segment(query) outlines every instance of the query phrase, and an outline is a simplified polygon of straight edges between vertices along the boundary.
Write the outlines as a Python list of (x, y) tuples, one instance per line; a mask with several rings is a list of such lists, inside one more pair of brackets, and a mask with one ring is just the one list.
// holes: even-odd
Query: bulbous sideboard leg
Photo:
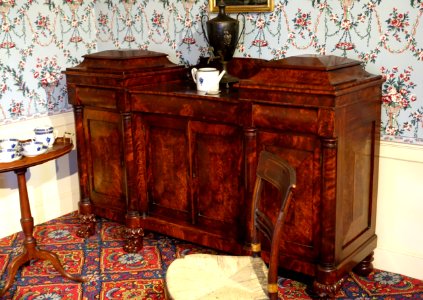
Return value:
[(373, 270), (374, 268), (372, 262), (374, 259), (374, 252), (370, 252), (372, 253), (369, 255), (353, 268), (353, 272), (358, 275), (363, 277), (367, 277)]
[[(334, 283), (328, 284), (322, 283), (317, 280), (314, 280), (313, 284), (307, 289), (307, 293), (314, 298), (331, 299), (335, 299), (337, 293), (340, 289), (346, 277), (340, 279)], [(372, 260), (373, 261), (374, 252), (372, 252), (354, 267), (352, 271), (358, 275), (363, 277), (367, 277), (373, 270)], [(329, 269), (324, 271), (327, 273), (330, 273)]]

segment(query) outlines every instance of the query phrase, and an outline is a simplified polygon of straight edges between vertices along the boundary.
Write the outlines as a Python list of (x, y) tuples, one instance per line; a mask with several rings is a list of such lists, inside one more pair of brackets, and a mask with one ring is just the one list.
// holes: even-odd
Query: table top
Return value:
[(42, 154), (32, 157), (24, 157), (21, 159), (11, 162), (0, 163), (0, 173), (22, 169), (27, 168), (44, 163), (51, 160), (55, 159), (70, 152), (73, 148), (72, 140), (69, 138), (63, 138), (61, 137), (56, 139), (54, 145)]

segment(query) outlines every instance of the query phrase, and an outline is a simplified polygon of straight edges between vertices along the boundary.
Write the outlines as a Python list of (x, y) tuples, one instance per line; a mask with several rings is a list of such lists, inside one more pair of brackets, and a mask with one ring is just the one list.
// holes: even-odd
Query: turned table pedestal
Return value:
[(69, 279), (80, 282), (84, 282), (84, 278), (72, 275), (66, 272), (56, 254), (46, 250), (38, 249), (36, 240), (33, 236), (34, 223), (30, 207), (26, 183), (25, 173), (29, 167), (35, 166), (60, 157), (68, 153), (72, 150), (73, 146), (70, 139), (58, 138), (53, 147), (44, 153), (34, 157), (25, 157), (16, 161), (5, 163), (0, 163), (0, 173), (12, 171), (17, 175), (18, 187), (19, 191), (22, 229), (25, 236), (23, 244), (23, 252), (12, 260), (8, 267), (8, 275), (3, 288), (0, 292), (0, 297), (4, 295), (11, 286), (19, 267), (33, 259), (41, 259), (50, 261), (56, 270), (63, 276)]

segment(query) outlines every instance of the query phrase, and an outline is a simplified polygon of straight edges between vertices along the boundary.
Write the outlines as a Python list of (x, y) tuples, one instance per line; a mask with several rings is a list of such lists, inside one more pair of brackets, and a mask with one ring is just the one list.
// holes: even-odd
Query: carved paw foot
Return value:
[(144, 232), (142, 228), (125, 228), (124, 235), (125, 240), (125, 244), (123, 247), (124, 251), (130, 253), (135, 253), (142, 249), (143, 245), (143, 240)]
[(85, 238), (95, 234), (95, 231), (96, 219), (94, 214), (79, 214), (79, 218), (80, 226), (76, 233), (78, 237)]
[(313, 298), (328, 299), (335, 299), (337, 293), (341, 287), (345, 279), (343, 278), (341, 279), (335, 283), (331, 284), (323, 284), (316, 281), (313, 282), (313, 283), (312, 292), (311, 290), (310, 294)]

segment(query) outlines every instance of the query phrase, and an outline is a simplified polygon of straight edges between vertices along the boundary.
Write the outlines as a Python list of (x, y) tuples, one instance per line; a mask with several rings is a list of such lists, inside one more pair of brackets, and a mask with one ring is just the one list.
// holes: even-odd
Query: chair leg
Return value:
[(165, 300), (171, 300), (171, 297), (169, 296), (169, 292), (167, 287), (166, 280), (164, 280), (164, 292)]

